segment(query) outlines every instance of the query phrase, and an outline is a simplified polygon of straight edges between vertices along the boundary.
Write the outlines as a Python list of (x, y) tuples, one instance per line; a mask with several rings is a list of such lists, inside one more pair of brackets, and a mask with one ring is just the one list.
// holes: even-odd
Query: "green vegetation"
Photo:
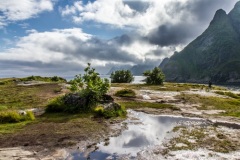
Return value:
[[(74, 98), (76, 101), (76, 93), (79, 97), (78, 101), (83, 101), (78, 105), (76, 105), (76, 103), (69, 104), (71, 105), (66, 105), (66, 106), (71, 108), (65, 109), (66, 110), (73, 112), (77, 111), (78, 112), (82, 110), (92, 110), (99, 102), (102, 98), (107, 92), (109, 90), (110, 86), (108, 79), (101, 79), (99, 75), (99, 73), (95, 72), (95, 68), (91, 68), (91, 64), (89, 62), (88, 65), (85, 69), (85, 73), (82, 77), (82, 75), (76, 75), (74, 80), (69, 81), (71, 85), (70, 89), (74, 94), (75, 92), (75, 97), (71, 92), (71, 96), (66, 95), (51, 104), (47, 107), (50, 107), (56, 103), (58, 107), (58, 105), (64, 103), (65, 105), (67, 100), (68, 101), (68, 98)], [(69, 99), (70, 102), (72, 100), (70, 99)]]
[(215, 97), (205, 97), (198, 95), (180, 94), (182, 95), (177, 96), (177, 98), (182, 99), (186, 103), (197, 104), (201, 104), (201, 107), (197, 109), (207, 110), (209, 109), (222, 110), (226, 111), (225, 113), (221, 113), (221, 115), (227, 116), (240, 117), (240, 100), (236, 99), (231, 99)]
[(131, 83), (134, 79), (133, 75), (130, 70), (117, 70), (119, 71), (112, 72), (110, 78), (111, 78), (111, 82), (114, 83)]
[(146, 71), (142, 74), (147, 77), (145, 80), (146, 84), (155, 85), (163, 85), (164, 79), (165, 81), (165, 76), (161, 70), (160, 68), (156, 67), (151, 71)]
[(124, 107), (122, 105), (120, 108), (116, 109), (104, 109), (104, 107), (103, 106), (99, 106), (94, 109), (94, 113), (96, 117), (103, 117), (109, 119), (107, 118), (118, 117), (125, 117), (127, 113)]
[(45, 147), (52, 149), (52, 148), (61, 147), (61, 148), (76, 145), (80, 141), (87, 141), (85, 140), (94, 141), (99, 141), (102, 135), (108, 135), (109, 131), (108, 127), (106, 127), (105, 119), (100, 120), (92, 118), (92, 114), (85, 113), (83, 114), (52, 113), (50, 114), (45, 114), (39, 117), (34, 121), (27, 121), (16, 123), (0, 124), (0, 148), (15, 146), (24, 146), (22, 145)]
[(0, 124), (5, 123), (15, 123), (25, 121), (30, 121), (35, 120), (35, 116), (34, 115), (31, 111), (27, 111), (26, 114), (20, 114), (16, 111), (5, 111), (3, 112), (4, 111), (0, 112)]
[(0, 136), (6, 134), (14, 133), (18, 131), (20, 131), (25, 127), (27, 126), (25, 125), (32, 123), (32, 121), (21, 121), (23, 122), (13, 123), (5, 123), (0, 125)]
[[(207, 129), (202, 127), (194, 128), (188, 129), (190, 128), (182, 127), (176, 127), (177, 129), (174, 128), (173, 130), (177, 130), (178, 133), (179, 131), (179, 136), (174, 138), (170, 140), (170, 146), (168, 146), (168, 151), (166, 151), (167, 153), (170, 149), (171, 151), (182, 150), (192, 150), (200, 148), (206, 148), (213, 151), (218, 152), (224, 153), (228, 153), (237, 149), (237, 142), (231, 141), (228, 137), (223, 135), (219, 136), (220, 135), (218, 132), (216, 128), (208, 127)], [(190, 138), (196, 142), (194, 143), (190, 141), (189, 140)], [(185, 144), (182, 146), (177, 146), (177, 144)], [(216, 133), (216, 137), (212, 135)]]
[(0, 79), (0, 85), (8, 85), (13, 84), (17, 82), (22, 82), (35, 81), (46, 82), (59, 83), (63, 83), (67, 82), (66, 79), (65, 79), (61, 77), (56, 76), (50, 77), (33, 76), (32, 76), (28, 76), (30, 77), (20, 78), (4, 78)]
[(215, 93), (220, 95), (224, 95), (232, 98), (239, 99), (240, 99), (240, 95), (239, 94), (235, 94), (231, 92), (230, 92), (216, 91)]
[(121, 104), (121, 105), (126, 107), (128, 109), (133, 109), (148, 108), (163, 109), (179, 110), (180, 109), (170, 104), (154, 103), (149, 102), (133, 101), (120, 101), (119, 104)]
[(239, 79), (240, 75), (240, 41), (238, 37), (240, 36), (239, 27), (239, 17), (240, 13), (238, 8), (234, 10), (230, 14), (226, 14), (224, 10), (218, 10), (215, 15), (208, 28), (199, 36), (187, 46), (180, 52), (176, 52), (162, 68), (163, 71), (166, 76), (166, 80), (171, 81), (191, 81), (206, 82), (206, 79), (211, 79), (213, 83), (226, 83), (232, 78), (229, 73), (235, 73), (235, 80)]
[(19, 86), (14, 84), (4, 85), (0, 85), (0, 111), (9, 110), (29, 109), (30, 108), (40, 108), (45, 107), (48, 102), (48, 99), (50, 99), (60, 95), (53, 90), (58, 89), (62, 87), (56, 83), (46, 83), (48, 84), (44, 84), (25, 86)]
[(64, 112), (68, 112), (66, 111), (68, 108), (64, 103), (63, 96), (59, 96), (61, 97), (57, 97), (51, 100), (47, 106), (46, 111), (48, 113), (53, 113)]
[(51, 82), (59, 82), (57, 83), (63, 82), (67, 82), (66, 79), (65, 79), (61, 77), (55, 76), (51, 77), (47, 77), (35, 76), (28, 76), (30, 77), (22, 78), (21, 78), (17, 80), (24, 81), (36, 81)]
[(125, 97), (132, 98), (136, 97), (136, 94), (134, 90), (130, 89), (124, 89), (117, 91), (115, 94), (115, 96), (120, 97)]
[(53, 100), (47, 105), (46, 112), (51, 113), (59, 112), (78, 113), (84, 112), (85, 113), (89, 113), (93, 112), (97, 117), (101, 116), (107, 118), (122, 116), (126, 114), (125, 108), (121, 107), (116, 107), (114, 106), (118, 104), (112, 104), (113, 106), (107, 109), (105, 109), (102, 107), (96, 107), (101, 101), (105, 101), (106, 96), (105, 95), (109, 89), (110, 85), (108, 79), (106, 79), (102, 80), (99, 76), (99, 75), (95, 70), (93, 67), (92, 69), (90, 64), (89, 63), (87, 68), (84, 69), (85, 73), (83, 76), (79, 75), (76, 76), (74, 80), (70, 81), (71, 86), (70, 88), (73, 93), (67, 94), (61, 97), (59, 97)]
[[(209, 87), (206, 86), (208, 85), (199, 84), (181, 83), (170, 83), (166, 82), (165, 81), (164, 86), (158, 85), (139, 84), (135, 84), (117, 83), (112, 83), (111, 86), (114, 87), (119, 87), (131, 89), (138, 90), (149, 90), (166, 91), (186, 91), (191, 89), (195, 89), (204, 90)], [(212, 89), (217, 90), (227, 90), (225, 89), (220, 87), (214, 86), (213, 85)]]

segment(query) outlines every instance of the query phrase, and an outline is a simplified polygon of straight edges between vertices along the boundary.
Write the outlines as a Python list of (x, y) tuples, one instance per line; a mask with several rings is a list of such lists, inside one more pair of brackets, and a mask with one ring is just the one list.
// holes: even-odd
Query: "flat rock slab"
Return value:
[(3, 160), (36, 160), (36, 158), (30, 158), (35, 155), (34, 154), (34, 153), (29, 151), (23, 150), (23, 149), (19, 147), (14, 147), (16, 148), (0, 148), (0, 159)]

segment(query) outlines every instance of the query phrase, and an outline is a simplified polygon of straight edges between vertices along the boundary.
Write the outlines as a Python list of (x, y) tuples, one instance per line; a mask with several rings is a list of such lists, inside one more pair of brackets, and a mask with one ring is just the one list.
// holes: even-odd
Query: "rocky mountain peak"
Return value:
[(235, 4), (234, 9), (240, 9), (240, 1), (239, 1)]
[(227, 18), (228, 17), (226, 11), (222, 10), (224, 9), (221, 9), (217, 10), (211, 23), (212, 24), (216, 22), (218, 22), (222, 20)]
[(238, 1), (232, 11), (228, 14), (222, 9), (217, 10), (212, 21), (211, 22), (209, 27), (199, 36), (187, 46), (183, 50), (177, 54), (175, 54), (167, 60), (163, 61), (160, 66), (165, 74), (167, 81), (184, 82), (190, 82), (205, 83), (211, 79), (215, 83), (240, 83), (240, 1)]

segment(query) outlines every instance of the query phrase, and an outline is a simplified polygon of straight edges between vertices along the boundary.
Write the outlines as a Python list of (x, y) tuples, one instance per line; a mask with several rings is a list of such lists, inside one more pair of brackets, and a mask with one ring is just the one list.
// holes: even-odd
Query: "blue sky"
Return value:
[(74, 75), (82, 71), (89, 61), (102, 74), (106, 73), (114, 66), (131, 66), (139, 64), (146, 64), (159, 65), (162, 59), (170, 56), (176, 51), (180, 51), (190, 42), (205, 30), (213, 17), (216, 10), (221, 8), (229, 12), (233, 7), (237, 0), (138, 0), (23, 0), (19, 1), (15, 0), (0, 0), (0, 77), (24, 76), (33, 75), (52, 75), (69, 76)]

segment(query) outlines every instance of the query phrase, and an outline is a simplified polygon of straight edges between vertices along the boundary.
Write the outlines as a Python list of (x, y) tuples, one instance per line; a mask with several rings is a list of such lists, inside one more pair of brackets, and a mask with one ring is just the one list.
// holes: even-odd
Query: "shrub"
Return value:
[(58, 97), (50, 101), (51, 102), (47, 105), (46, 112), (52, 113), (59, 112), (64, 112), (66, 107), (63, 100), (63, 96), (59, 97)]
[(91, 68), (91, 64), (89, 62), (87, 68), (84, 69), (85, 73), (83, 76), (79, 75), (76, 75), (74, 80), (70, 81), (71, 86), (70, 89), (70, 90), (75, 93), (79, 93), (79, 94), (81, 97), (86, 99), (86, 106), (89, 110), (97, 105), (97, 104), (107, 92), (110, 87), (109, 81), (107, 78), (103, 79), (100, 78), (99, 73), (95, 72), (95, 68)]
[(144, 81), (147, 83), (145, 84), (156, 85), (162, 85), (165, 79), (165, 75), (163, 73), (160, 68), (156, 67), (151, 71), (146, 71), (142, 74), (147, 77)]
[(134, 80), (133, 73), (132, 75), (131, 71), (127, 70), (117, 70), (119, 71), (112, 72), (110, 78), (111, 78), (111, 82), (114, 83), (130, 83)]
[(102, 117), (107, 119), (115, 117), (125, 117), (127, 113), (124, 106), (120, 106), (119, 108), (106, 109), (105, 110), (103, 106), (99, 106), (95, 108), (94, 111), (95, 117)]
[(23, 78), (22, 78), (19, 80), (24, 81), (36, 81), (51, 82), (67, 82), (66, 79), (65, 79), (61, 77), (55, 76), (51, 77), (47, 77), (35, 76), (31, 76)]
[(115, 94), (115, 96), (122, 97), (127, 97), (132, 98), (136, 97), (136, 95), (135, 91), (134, 91), (130, 89), (124, 89), (117, 91)]
[(102, 100), (104, 96), (107, 92), (110, 87), (110, 85), (108, 79), (102, 79), (99, 77), (99, 73), (95, 72), (95, 68), (91, 68), (91, 66), (89, 62), (87, 68), (84, 69), (85, 73), (82, 77), (82, 75), (76, 75), (74, 79), (70, 81), (70, 89), (73, 93), (68, 94), (62, 97), (59, 97), (53, 100), (47, 105), (46, 112), (62, 112), (77, 113), (81, 111), (91, 111), (98, 103), (98, 102)]
[(0, 123), (15, 123), (23, 121), (30, 121), (35, 120), (35, 116), (34, 115), (31, 111), (27, 111), (25, 115), (23, 115), (25, 114), (21, 115), (16, 111), (7, 111), (3, 112), (0, 112)]

